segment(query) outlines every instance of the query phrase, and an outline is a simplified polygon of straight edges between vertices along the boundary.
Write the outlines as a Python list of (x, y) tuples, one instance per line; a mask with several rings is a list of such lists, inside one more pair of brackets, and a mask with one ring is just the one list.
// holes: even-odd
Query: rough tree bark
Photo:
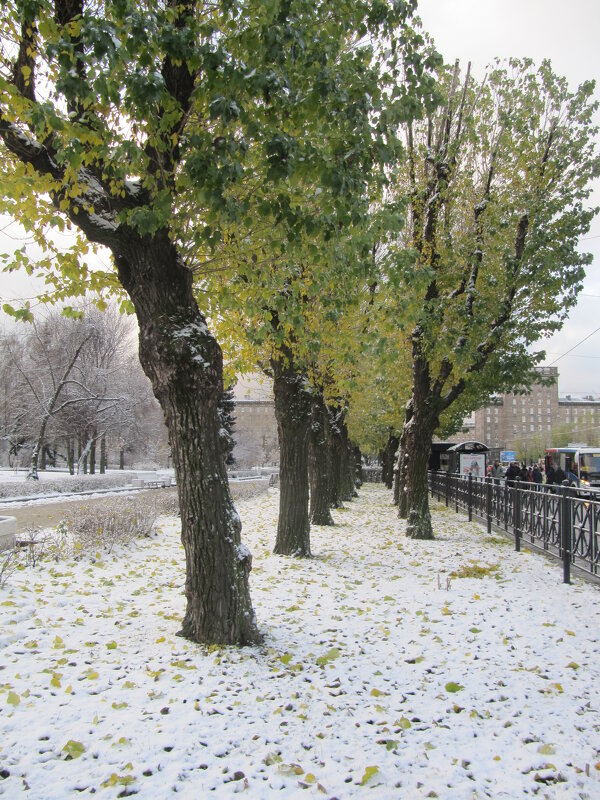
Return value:
[(406, 519), (408, 515), (407, 494), (407, 447), (406, 432), (408, 423), (412, 417), (413, 403), (412, 398), (407, 404), (405, 412), (405, 419), (399, 442), (396, 461), (394, 468), (393, 491), (393, 498), (394, 504), (398, 506), (398, 516), (403, 519)]
[(427, 360), (419, 354), (420, 343), (416, 335), (413, 340), (413, 393), (410, 406), (407, 410), (407, 420), (404, 426), (402, 437), (405, 442), (405, 462), (406, 498), (408, 515), (407, 520), (407, 536), (416, 539), (434, 539), (429, 508), (427, 480), (427, 467), (434, 433), (439, 423), (439, 417), (432, 401), (431, 384)]
[(382, 480), (384, 484), (388, 489), (392, 489), (393, 485), (394, 477), (395, 455), (399, 444), (399, 438), (390, 430), (385, 447), (381, 453), (382, 465)]
[(277, 536), (274, 551), (277, 554), (307, 557), (311, 555), (310, 542), (308, 462), (308, 446), (311, 418), (312, 393), (308, 389), (305, 377), (295, 370), (291, 353), (288, 348), (284, 347), (271, 361), (280, 453), (279, 483), (280, 487), (280, 500)]
[(191, 271), (184, 265), (166, 231), (144, 238), (131, 231), (121, 238), (113, 250), (120, 280), (133, 302), (139, 326), (140, 360), (165, 416), (177, 482), (186, 564), (186, 610), (180, 634), (193, 641), (226, 644), (247, 644), (259, 640), (249, 592), (248, 579), (252, 561), (250, 551), (240, 542), (241, 522), (232, 502), (227, 479), (224, 454), (219, 437), (218, 406), (223, 390), (222, 355), (220, 347), (209, 331), (193, 295)]
[(343, 471), (344, 467), (342, 450), (341, 446), (340, 425), (342, 412), (338, 409), (332, 409), (329, 413), (329, 435), (328, 440), (330, 471), (330, 481), (331, 503), (332, 508), (342, 508), (344, 496), (343, 477)]
[(309, 446), (310, 520), (313, 524), (322, 525), (335, 525), (331, 512), (330, 470), (328, 440), (328, 412), (322, 393), (315, 392), (313, 396)]

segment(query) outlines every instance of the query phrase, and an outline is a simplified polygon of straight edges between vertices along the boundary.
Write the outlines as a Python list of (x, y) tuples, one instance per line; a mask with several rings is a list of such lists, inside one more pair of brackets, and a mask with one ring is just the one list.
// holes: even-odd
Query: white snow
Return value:
[[(135, 792), (137, 798), (228, 798), (239, 792), (250, 798), (470, 798), (600, 798), (599, 634), (600, 630), (599, 589), (578, 580), (571, 586), (562, 585), (560, 564), (528, 552), (515, 553), (511, 544), (437, 505), (433, 513), (437, 541), (409, 541), (384, 489), (368, 484), (345, 510), (334, 511), (336, 528), (312, 528), (313, 559), (301, 560), (273, 555), (278, 497), (275, 490), (239, 504), (245, 543), (254, 555), (250, 589), (265, 643), (255, 648), (205, 648), (176, 637), (184, 609), (184, 557), (175, 520), (166, 520), (157, 536), (96, 560), (46, 562), (15, 572), (0, 594), (0, 796), (66, 800), (77, 796), (113, 798)], [(482, 577), (451, 577), (451, 572), (477, 565)]]

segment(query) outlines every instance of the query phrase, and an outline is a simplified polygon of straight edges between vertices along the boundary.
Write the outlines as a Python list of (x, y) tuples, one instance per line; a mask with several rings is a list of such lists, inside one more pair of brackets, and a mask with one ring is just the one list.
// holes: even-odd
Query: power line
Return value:
[(549, 364), (544, 366), (552, 366), (575, 349), (584, 342), (590, 338), (599, 331), (600, 331), (600, 327), (598, 327), (588, 335), (582, 339), (567, 351), (553, 361)]
[[(577, 354), (569, 356), (573, 358), (592, 359), (600, 359), (600, 356), (592, 355), (584, 355)], [(557, 353), (550, 351), (546, 351), (547, 356), (548, 355), (554, 355)]]

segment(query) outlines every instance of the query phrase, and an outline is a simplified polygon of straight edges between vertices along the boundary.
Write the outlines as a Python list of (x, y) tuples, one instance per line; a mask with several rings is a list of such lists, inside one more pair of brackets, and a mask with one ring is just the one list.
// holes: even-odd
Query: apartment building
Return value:
[(559, 396), (557, 367), (543, 367), (538, 369), (541, 378), (553, 381), (548, 385), (536, 383), (529, 394), (508, 393), (495, 397), (490, 404), (474, 413), (469, 435), (493, 448), (512, 449), (526, 441), (544, 442), (546, 447), (552, 445), (552, 439), (560, 429), (569, 434), (570, 439), (594, 444), (600, 440), (600, 399), (589, 396), (581, 398), (569, 395)]

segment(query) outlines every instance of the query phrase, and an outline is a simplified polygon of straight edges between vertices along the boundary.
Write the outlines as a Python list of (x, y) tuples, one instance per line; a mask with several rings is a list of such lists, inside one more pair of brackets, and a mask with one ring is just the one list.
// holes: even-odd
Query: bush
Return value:
[(116, 546), (129, 544), (133, 539), (151, 536), (157, 519), (162, 516), (174, 516), (178, 514), (177, 490), (173, 489), (139, 496), (134, 495), (125, 497), (108, 497), (105, 502), (91, 506), (79, 506), (73, 514), (65, 519), (65, 526), (74, 543), (75, 554), (94, 553), (100, 550), (111, 552)]

